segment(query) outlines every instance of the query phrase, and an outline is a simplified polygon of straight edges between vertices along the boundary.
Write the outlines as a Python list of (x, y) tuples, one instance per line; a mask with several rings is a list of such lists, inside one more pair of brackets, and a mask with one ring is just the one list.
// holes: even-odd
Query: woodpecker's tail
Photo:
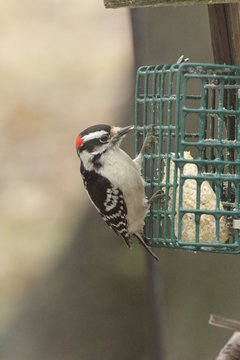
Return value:
[(132, 248), (130, 238), (127, 234), (127, 236), (122, 236), (125, 242), (129, 249), (131, 249)]
[(137, 238), (148, 252), (158, 261), (159, 261), (159, 258), (158, 257), (145, 242), (141, 235), (138, 233), (134, 233), (133, 235)]

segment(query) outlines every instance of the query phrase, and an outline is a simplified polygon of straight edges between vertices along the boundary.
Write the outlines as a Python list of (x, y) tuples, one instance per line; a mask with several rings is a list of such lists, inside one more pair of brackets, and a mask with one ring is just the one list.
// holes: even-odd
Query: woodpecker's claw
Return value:
[(151, 148), (152, 142), (157, 143), (158, 141), (158, 137), (151, 134), (151, 132), (148, 128), (147, 133), (145, 138), (141, 149), (140, 152), (142, 155), (146, 150), (150, 150)]
[(160, 199), (162, 204), (163, 200), (164, 202), (164, 198), (165, 194), (164, 192), (161, 188), (160, 190), (157, 190), (148, 201), (149, 206), (152, 202), (158, 201)]

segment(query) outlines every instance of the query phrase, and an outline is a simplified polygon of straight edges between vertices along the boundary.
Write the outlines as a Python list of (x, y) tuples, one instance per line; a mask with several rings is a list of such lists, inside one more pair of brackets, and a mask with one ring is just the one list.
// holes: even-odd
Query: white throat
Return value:
[(85, 151), (82, 151), (80, 155), (80, 159), (83, 164), (85, 169), (88, 171), (90, 171), (94, 169), (93, 163), (92, 162), (93, 154), (88, 152), (89, 151), (83, 150)]

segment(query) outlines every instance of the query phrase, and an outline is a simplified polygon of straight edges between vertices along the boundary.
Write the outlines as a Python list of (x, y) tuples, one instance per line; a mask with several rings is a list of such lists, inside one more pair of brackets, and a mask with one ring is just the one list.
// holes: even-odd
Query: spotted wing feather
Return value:
[(83, 179), (84, 184), (89, 195), (93, 203), (107, 225), (117, 233), (123, 237), (129, 247), (130, 245), (128, 230), (128, 223), (126, 218), (127, 212), (127, 208), (124, 200), (122, 191), (118, 188), (111, 184), (108, 179), (93, 171), (85, 171), (81, 166), (81, 172)]

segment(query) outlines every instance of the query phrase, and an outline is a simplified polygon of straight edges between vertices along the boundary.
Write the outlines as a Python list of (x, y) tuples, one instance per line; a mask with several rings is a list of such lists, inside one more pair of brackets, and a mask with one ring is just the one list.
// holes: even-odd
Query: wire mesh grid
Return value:
[(240, 68), (232, 66), (192, 63), (168, 65), (144, 66), (138, 69), (136, 81), (135, 127), (136, 151), (138, 153), (146, 136), (150, 132), (152, 136), (151, 147), (144, 155), (143, 172), (148, 197), (152, 196), (157, 190), (162, 189), (164, 197), (151, 205), (146, 221), (145, 232), (145, 239), (152, 246), (170, 247), (198, 251), (204, 251), (226, 253), (240, 253), (238, 224), (240, 200), (239, 192), (240, 176), (240, 111), (239, 107), (240, 87)]

